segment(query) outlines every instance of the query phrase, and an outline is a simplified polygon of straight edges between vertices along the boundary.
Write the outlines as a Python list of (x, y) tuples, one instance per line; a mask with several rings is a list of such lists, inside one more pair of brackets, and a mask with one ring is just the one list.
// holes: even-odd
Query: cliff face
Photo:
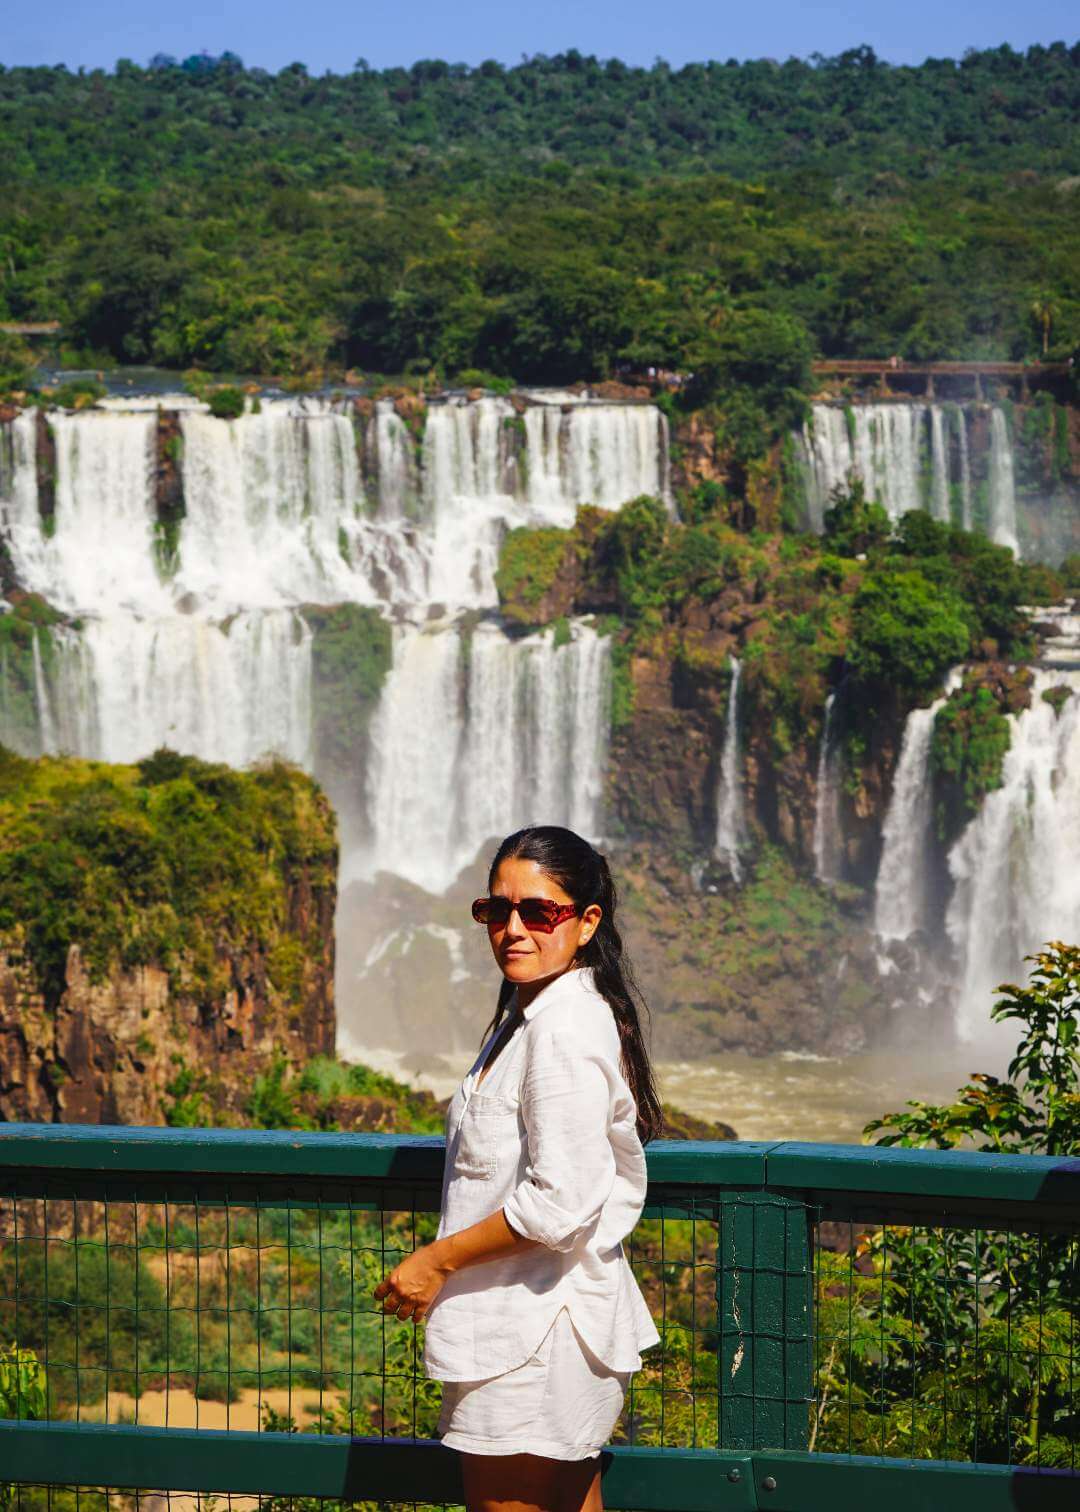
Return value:
[[(106, 952), (92, 930), (59, 946), (55, 966), (28, 918), (5, 930), (0, 950), (0, 1119), (9, 1120), (146, 1123), (223, 1121), (244, 1108), (256, 1076), (280, 1056), (297, 1065), (315, 1054), (333, 1054), (335, 1031), (333, 984), (336, 851), (332, 814), (321, 795), (303, 774), (277, 768), (253, 815), (272, 860), (260, 878), (245, 851), (243, 826), (219, 803), (218, 818), (230, 829), (253, 895), (259, 894), (258, 914), (244, 921), (221, 889), (221, 868), (210, 858), (218, 881), (202, 876), (203, 915), (187, 936), (171, 943), (168, 931), (154, 936), (159, 921), (150, 922), (137, 949)], [(161, 897), (149, 905), (126, 897), (125, 934), (138, 938), (144, 912), (169, 906)], [(221, 770), (186, 761), (174, 781), (185, 785)], [(259, 773), (228, 777), (245, 803), (261, 780)], [(7, 860), (20, 839), (10, 819), (0, 842)], [(180, 904), (181, 878), (165, 877), (162, 890)], [(76, 767), (75, 763), (43, 762), (23, 767)], [(103, 907), (107, 912), (109, 881), (103, 881)], [(137, 964), (130, 955), (156, 956)]]

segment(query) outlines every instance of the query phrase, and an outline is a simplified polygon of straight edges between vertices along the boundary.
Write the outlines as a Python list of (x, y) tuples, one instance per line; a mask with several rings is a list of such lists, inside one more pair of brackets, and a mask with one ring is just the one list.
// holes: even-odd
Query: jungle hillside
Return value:
[[(894, 67), (863, 46), (832, 58), (636, 68), (575, 53), (472, 68), (434, 60), (377, 72), (360, 60), (347, 72), (313, 77), (298, 63), (272, 75), (229, 54), (119, 62), (113, 72), (0, 67), (0, 323), (59, 321), (62, 361), (97, 366), (123, 362), (332, 382), (347, 371), (471, 382), (569, 383), (658, 368), (690, 376), (682, 400), (741, 406), (781, 427), (807, 391), (814, 356), (1067, 360), (1080, 342), (1080, 43), (1016, 51), (1006, 48)], [(28, 353), (10, 336), (0, 356), (2, 386), (28, 382)]]

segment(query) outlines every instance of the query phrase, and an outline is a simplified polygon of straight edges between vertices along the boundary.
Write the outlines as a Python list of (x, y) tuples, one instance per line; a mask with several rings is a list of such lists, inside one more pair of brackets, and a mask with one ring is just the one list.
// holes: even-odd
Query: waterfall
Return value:
[[(955, 885), (945, 922), (958, 962), (957, 1028), (964, 1039), (975, 1039), (989, 1030), (988, 1012), (998, 983), (1023, 978), (1023, 957), (1051, 939), (1075, 940), (1080, 932), (1080, 670), (1041, 668), (1035, 672), (1030, 708), (1012, 717), (1012, 740), (1003, 764), (1001, 787), (985, 796), (982, 806), (950, 851), (947, 864)], [(1063, 686), (1071, 690), (1058, 715), (1041, 696), (1046, 689)]]
[(32, 636), (32, 660), (34, 684), (34, 691), (40, 734), (40, 748), (45, 753), (55, 753), (57, 749), (56, 725), (42, 662), (39, 637), (36, 629)]
[(483, 399), (474, 402), (454, 401), (430, 407), (424, 441), (424, 491), (426, 520), (431, 533), (431, 575), (428, 595), (437, 604), (453, 607), (478, 608), (496, 602), (494, 579), (502, 535), (508, 525), (526, 523), (513, 495), (505, 489), (505, 432), (502, 421), (513, 417), (513, 409), (505, 399)]
[(738, 694), (741, 675), (741, 664), (733, 655), (730, 659), (731, 677), (725, 723), (717, 803), (716, 857), (727, 865), (733, 881), (738, 884), (742, 881), (739, 851), (745, 838), (744, 804), (739, 756), (738, 711)]
[(834, 405), (816, 404), (798, 440), (807, 482), (807, 498), (811, 528), (820, 532), (833, 489), (846, 486), (851, 473), (863, 479), (868, 498), (881, 504), (893, 520), (907, 511), (924, 507), (921, 472), (921, 444), (925, 431), (926, 406), (919, 404), (863, 404), (846, 409)]
[[(857, 404), (846, 409), (836, 404), (814, 404), (810, 418), (794, 439), (805, 483), (808, 528), (821, 533), (833, 489), (846, 486), (852, 473), (863, 480), (868, 498), (881, 503), (893, 520), (910, 510), (926, 508), (939, 521), (948, 522), (952, 516), (952, 485), (958, 485), (963, 528), (972, 529), (972, 475), (967, 414), (961, 407), (894, 401), (886, 404)], [(1005, 413), (998, 407), (990, 409), (989, 454), (987, 459), (989, 516), (987, 530), (991, 538), (1016, 550), (1016, 508), (1012, 450)]]
[(835, 882), (838, 878), (837, 861), (840, 821), (839, 810), (839, 771), (832, 736), (836, 694), (831, 692), (826, 699), (817, 771), (813, 843), (816, 878), (823, 883)]
[(419, 488), (414, 443), (407, 426), (397, 414), (391, 400), (381, 400), (376, 403), (375, 429), (376, 472), (379, 515), (386, 520), (412, 519), (418, 515)]
[(927, 867), (932, 845), (932, 788), (930, 772), (930, 751), (936, 715), (959, 682), (960, 673), (954, 670), (947, 679), (945, 694), (926, 708), (914, 709), (907, 717), (891, 795), (882, 834), (882, 850), (875, 887), (874, 929), (881, 939), (905, 939), (926, 925), (928, 900)]
[(930, 511), (934, 518), (948, 524), (951, 518), (949, 476), (949, 464), (946, 433), (946, 415), (941, 406), (930, 406), (929, 413), (931, 437), (931, 488)]
[(118, 614), (87, 621), (81, 632), (54, 631), (58, 658), (56, 735), (59, 748), (108, 762), (131, 762), (162, 746), (242, 767), (268, 754), (277, 754), (310, 769), (313, 759), (311, 744), (311, 630), (294, 610), (240, 613), (223, 625), (178, 614), (145, 619)]
[(1019, 554), (1013, 455), (1006, 418), (1002, 410), (994, 408), (990, 417), (990, 447), (988, 481), (989, 506), (988, 515), (988, 533), (993, 541), (1010, 548), (1015, 554)]
[(963, 529), (969, 531), (973, 528), (971, 470), (966, 411), (958, 408), (955, 412), (956, 418), (956, 429), (960, 468), (961, 508), (961, 524)]
[(426, 630), (403, 625), (396, 630), (393, 665), (372, 726), (366, 794), (374, 835), (364, 874), (390, 871), (434, 892), (443, 891), (484, 843), (529, 822), (561, 824), (598, 838), (601, 821), (602, 778), (609, 724), (609, 643), (584, 623), (573, 626), (570, 642), (559, 646), (552, 631), (512, 641), (491, 625), (480, 624), (470, 634), (455, 625)]
[(177, 596), (189, 594), (219, 614), (239, 608), (274, 607), (304, 602), (375, 601), (375, 594), (364, 568), (363, 545), (372, 528), (363, 520), (364, 498), (351, 420), (321, 402), (264, 401), (260, 412), (225, 421), (202, 413), (182, 414), (184, 517), (174, 589)]
[(528, 503), (535, 513), (554, 524), (572, 525), (575, 509), (586, 503), (613, 510), (630, 499), (646, 493), (669, 501), (667, 422), (661, 411), (650, 405), (606, 405), (588, 401), (566, 402), (571, 396), (553, 395), (550, 402), (530, 405), (524, 414)]
[(152, 485), (155, 418), (149, 414), (78, 413), (54, 412), (47, 417), (56, 455), (55, 514), (50, 532), (39, 515), (36, 480), (31, 482), (35, 464), (33, 417), (21, 416), (14, 422), (15, 451), (21, 456), (14, 494), (5, 507), (6, 536), (16, 576), (28, 591), (39, 593), (64, 612), (94, 612), (116, 606), (156, 611), (165, 607), (166, 599), (156, 569), (154, 546), (156, 521)]
[(37, 412), (31, 409), (19, 412), (11, 422), (0, 425), (0, 526), (20, 579), (30, 589), (32, 581), (44, 581), (46, 570), (42, 559), (46, 543), (42, 533), (39, 512), (36, 461)]

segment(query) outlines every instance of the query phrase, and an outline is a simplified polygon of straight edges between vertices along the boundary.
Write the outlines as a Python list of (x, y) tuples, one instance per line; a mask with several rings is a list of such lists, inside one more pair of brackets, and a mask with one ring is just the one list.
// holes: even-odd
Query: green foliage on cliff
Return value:
[(330, 609), (306, 608), (303, 616), (314, 631), (312, 692), (314, 744), (328, 775), (355, 774), (370, 720), (392, 660), (392, 627), (375, 608), (345, 603)]
[(214, 388), (208, 393), (207, 400), (211, 415), (223, 419), (236, 419), (244, 413), (245, 405), (245, 397), (242, 388), (227, 385)]
[(841, 557), (854, 557), (883, 546), (892, 531), (888, 514), (880, 504), (867, 498), (863, 480), (854, 475), (846, 488), (838, 487), (833, 491), (832, 500), (824, 515), (824, 539), (828, 549)]
[(949, 667), (965, 658), (970, 640), (963, 602), (953, 593), (930, 582), (920, 570), (912, 569), (904, 571), (883, 571), (866, 577), (853, 602), (852, 641), (849, 657), (856, 676), (863, 682), (887, 684), (918, 695), (936, 688)]
[(557, 580), (572, 541), (572, 532), (554, 527), (533, 529), (523, 527), (511, 530), (503, 540), (496, 577), (496, 584), (504, 616), (512, 622), (528, 625), (536, 623), (536, 609)]
[(77, 945), (94, 980), (111, 970), (154, 963), (168, 970), (176, 988), (204, 1003), (220, 998), (230, 985), (223, 977), (222, 948), (242, 952), (258, 944), (267, 947), (288, 928), (286, 884), (291, 871), (303, 864), (313, 869), (312, 884), (334, 887), (337, 839), (329, 806), (308, 777), (277, 761), (245, 774), (163, 750), (136, 766), (111, 766), (68, 758), (23, 759), (0, 747), (0, 929), (10, 940), (21, 936), (48, 1004), (55, 1005), (64, 990), (68, 948)]
[(952, 693), (935, 717), (931, 748), (931, 764), (939, 790), (946, 789), (938, 804), (938, 830), (942, 840), (951, 840), (966, 821), (977, 812), (986, 794), (1000, 787), (1003, 764), (1011, 743), (1011, 724), (991, 690), (984, 686), (967, 685)]
[(423, 1133), (443, 1133), (445, 1116), (430, 1092), (413, 1090), (397, 1080), (361, 1064), (348, 1064), (328, 1056), (313, 1057), (297, 1074), (291, 1074), (284, 1056), (277, 1056), (266, 1072), (256, 1078), (246, 1111), (251, 1125), (257, 1128), (290, 1128), (330, 1131), (346, 1126)]

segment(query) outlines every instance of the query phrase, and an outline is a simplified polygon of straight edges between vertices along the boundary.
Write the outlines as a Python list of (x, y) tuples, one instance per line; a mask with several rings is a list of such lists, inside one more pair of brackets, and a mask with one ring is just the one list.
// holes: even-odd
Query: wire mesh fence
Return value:
[[(1080, 1443), (1080, 1237), (1068, 1224), (906, 1217), (804, 1192), (703, 1185), (656, 1184), (626, 1251), (663, 1340), (634, 1378), (614, 1443), (696, 1451), (778, 1449), (1078, 1470)], [(0, 1418), (279, 1435), (293, 1433), (415, 1441), (435, 1435), (441, 1388), (422, 1371), (422, 1330), (386, 1317), (371, 1292), (403, 1255), (435, 1236), (436, 1182), (191, 1178), (178, 1180), (11, 1170), (0, 1174)], [(108, 1512), (110, 1505), (182, 1512), (306, 1509), (302, 1499), (190, 1496), (6, 1484), (0, 1467), (0, 1510)]]

